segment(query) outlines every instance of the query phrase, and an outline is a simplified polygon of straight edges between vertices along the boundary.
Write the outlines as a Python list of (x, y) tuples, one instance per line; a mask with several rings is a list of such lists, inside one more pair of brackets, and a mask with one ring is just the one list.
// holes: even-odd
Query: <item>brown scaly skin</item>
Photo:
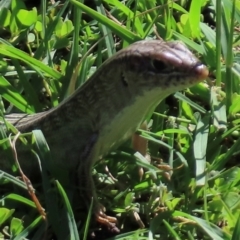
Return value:
[[(91, 175), (91, 169), (94, 163), (112, 149), (117, 147), (125, 140), (131, 136), (144, 120), (147, 115), (152, 112), (157, 105), (168, 95), (192, 86), (208, 77), (208, 70), (181, 42), (166, 42), (158, 40), (144, 41), (137, 42), (122, 50), (106, 61), (90, 78), (87, 82), (76, 91), (73, 95), (63, 102), (57, 107), (46, 112), (29, 116), (20, 114), (7, 115), (6, 119), (15, 125), (20, 132), (29, 132), (35, 129), (41, 129), (47, 141), (51, 151), (52, 157), (52, 161), (51, 166), (66, 169), (73, 173), (78, 175), (80, 187), (85, 189), (81, 191), (89, 197), (93, 196), (95, 205), (98, 206)], [(30, 174), (35, 164), (30, 164), (31, 161), (26, 161), (26, 157), (30, 154), (17, 147), (20, 162), (26, 174)], [(1, 157), (0, 164), (0, 169), (7, 170), (6, 160)]]

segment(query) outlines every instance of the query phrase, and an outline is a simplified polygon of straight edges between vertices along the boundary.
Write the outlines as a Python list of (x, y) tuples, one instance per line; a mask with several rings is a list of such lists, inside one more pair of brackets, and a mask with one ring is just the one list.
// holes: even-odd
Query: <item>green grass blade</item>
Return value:
[(19, 109), (24, 112), (29, 113), (33, 113), (35, 112), (33, 107), (29, 105), (28, 101), (20, 95), (16, 89), (2, 76), (0, 76), (0, 92), (1, 96), (12, 104)]
[(194, 151), (194, 156), (196, 164), (196, 169), (195, 174), (196, 178), (197, 186), (200, 186), (205, 185), (206, 181), (205, 177), (206, 159), (206, 152), (208, 140), (209, 128), (209, 124), (210, 116), (206, 115), (202, 120), (199, 114), (199, 116), (196, 128), (195, 137), (193, 145)]
[(142, 39), (136, 35), (125, 28), (126, 27), (121, 26), (114, 22), (110, 20), (106, 17), (100, 14), (92, 9), (81, 3), (75, 0), (70, 0), (70, 2), (84, 11), (90, 16), (94, 19), (98, 21), (106, 26), (120, 37), (129, 43), (131, 43)]

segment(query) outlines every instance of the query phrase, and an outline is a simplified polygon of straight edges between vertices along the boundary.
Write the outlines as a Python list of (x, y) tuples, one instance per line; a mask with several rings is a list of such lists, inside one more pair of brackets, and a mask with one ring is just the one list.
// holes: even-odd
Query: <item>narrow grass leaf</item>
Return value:
[(0, 92), (1, 96), (12, 104), (17, 108), (22, 111), (28, 113), (33, 113), (35, 112), (33, 107), (29, 105), (29, 104), (26, 99), (22, 97), (14, 87), (2, 76), (0, 76)]
[(11, 193), (13, 194), (10, 194), (5, 197), (4, 198), (4, 199), (8, 199), (17, 201), (25, 204), (26, 205), (27, 205), (33, 208), (36, 208), (36, 206), (33, 201), (30, 200), (26, 198), (16, 194)]
[(55, 79), (59, 79), (62, 77), (61, 73), (60, 73), (54, 69), (51, 68), (40, 61), (30, 56), (26, 53), (14, 47), (4, 44), (0, 44), (0, 49), (1, 55), (7, 56), (12, 58), (20, 60), (24, 62), (32, 68), (39, 71), (43, 72), (48, 75)]
[(87, 239), (89, 227), (92, 213), (93, 205), (93, 197), (91, 200), (90, 206), (89, 208), (87, 217), (84, 230), (84, 235), (83, 240), (86, 240)]
[(216, 86), (220, 87), (221, 85), (222, 80), (221, 73), (221, 64), (222, 66), (221, 60), (222, 56), (221, 55), (221, 41), (222, 31), (221, 33), (222, 27), (222, 20), (221, 16), (222, 8), (222, 1), (213, 1), (213, 4), (216, 10), (216, 35), (215, 39), (216, 53)]
[(220, 89), (218, 88), (212, 87), (211, 90), (211, 104), (213, 119), (213, 123), (214, 125), (218, 130), (225, 131), (227, 127), (227, 123), (226, 108), (224, 101), (220, 101), (221, 98), (220, 93)]
[[(227, 1), (220, 1), (221, 3), (221, 12), (218, 12), (216, 13), (221, 15), (221, 45), (223, 57), (226, 61), (228, 57), (228, 47), (229, 41), (231, 42), (232, 37), (230, 36), (231, 20), (231, 15), (234, 14), (235, 11), (231, 12), (229, 8), (227, 8), (223, 3)], [(231, 10), (233, 10), (232, 7), (231, 5)], [(232, 49), (231, 50), (232, 52)]]
[[(228, 34), (226, 50), (224, 49), (226, 53), (225, 60), (226, 58), (226, 77), (227, 81), (225, 82), (226, 92), (226, 104), (228, 114), (229, 112), (229, 107), (231, 106), (232, 102), (233, 86), (234, 86), (233, 81), (233, 74), (232, 70), (233, 60), (233, 50), (232, 52), (233, 40), (235, 23), (234, 19), (235, 15), (235, 0), (234, 0), (232, 6), (231, 12), (228, 11), (231, 16), (227, 18), (227, 16), (225, 15), (223, 15), (226, 19), (224, 22), (228, 22), (227, 21), (228, 18), (230, 19), (230, 23), (228, 25), (228, 29), (226, 26), (226, 30), (228, 30)], [(226, 12), (226, 8), (224, 8)]]
[(202, 1), (198, 1), (194, 0), (196, 1), (191, 1), (190, 9), (189, 14), (189, 21), (191, 29), (191, 34), (193, 37), (194, 38), (199, 38), (200, 36), (200, 27), (199, 29), (200, 17)]
[(202, 113), (206, 113), (206, 110), (202, 107), (196, 103), (192, 101), (187, 97), (181, 93), (180, 92), (176, 92), (174, 95), (174, 97), (180, 100), (184, 101), (194, 108), (196, 110)]
[(57, 203), (58, 201), (56, 195), (52, 190), (51, 192), (51, 183), (47, 173), (49, 167), (49, 163), (51, 163), (51, 156), (49, 148), (45, 138), (41, 130), (33, 130), (33, 135), (37, 146), (39, 151), (38, 152), (39, 156), (41, 160), (42, 170), (42, 181), (46, 204), (46, 210), (48, 213), (47, 217), (49, 221), (52, 225), (55, 233), (58, 237), (59, 238), (61, 238), (61, 234), (64, 229), (59, 229), (58, 220), (59, 222), (60, 217), (59, 215), (61, 211), (58, 209), (58, 205)]
[(12, 60), (12, 61), (15, 66), (17, 73), (22, 84), (26, 94), (26, 98), (28, 98), (28, 102), (32, 105), (36, 113), (42, 110), (42, 107), (39, 101), (38, 97), (34, 88), (30, 83), (29, 81), (30, 75), (25, 74), (22, 68), (17, 60), (13, 59)]
[(203, 230), (203, 231), (206, 235), (204, 236), (208, 237), (207, 236), (211, 238), (209, 239), (220, 240), (226, 240), (230, 239), (228, 235), (220, 228), (218, 226), (211, 223), (207, 221), (189, 214), (182, 212), (178, 211), (174, 211), (173, 216), (175, 217), (179, 217), (179, 216), (190, 219), (190, 220), (195, 221), (198, 227)]
[(154, 177), (155, 179), (156, 177), (156, 172), (157, 172), (160, 170), (150, 164), (144, 156), (138, 152), (137, 151), (134, 155), (137, 159), (138, 160), (137, 162), (138, 166), (143, 167), (148, 169)]
[(205, 171), (206, 165), (206, 152), (208, 139), (209, 129), (209, 125), (210, 117), (211, 116), (207, 115), (202, 119), (201, 120), (200, 113), (199, 115), (196, 128), (194, 142), (193, 144), (194, 156), (196, 163), (196, 170), (195, 174), (196, 178), (196, 182), (197, 186), (200, 186), (205, 185), (206, 181)]
[(204, 23), (200, 23), (200, 26), (203, 33), (207, 39), (215, 49), (216, 46), (216, 32), (210, 27), (206, 24)]
[(217, 158), (216, 161), (220, 163), (222, 167), (223, 166), (224, 166), (232, 156), (239, 152), (240, 140), (240, 138), (238, 138), (234, 143), (234, 144), (230, 146), (230, 147), (226, 153), (224, 153)]
[(172, 8), (178, 10), (178, 11), (186, 14), (189, 12), (180, 5), (176, 3), (178, 2), (172, 2), (171, 4)]
[[(45, 53), (47, 52), (48, 53), (50, 52), (49, 47), (49, 43), (50, 39), (51, 39), (56, 27), (59, 20), (65, 12), (67, 7), (69, 3), (69, 0), (65, 0), (63, 5), (62, 3), (59, 8), (56, 15), (48, 25), (46, 20), (47, 18), (47, 16), (46, 1), (43, 0), (42, 3), (42, 26), (43, 26), (42, 30), (43, 38), (45, 38), (41, 42), (34, 55), (34, 58), (39, 59), (43, 56), (45, 57)], [(54, 4), (51, 6), (54, 7)]]
[(162, 141), (155, 138), (154, 138), (147, 133), (149, 132), (139, 129), (137, 130), (141, 132), (141, 136), (142, 136), (148, 140), (152, 142), (163, 146), (170, 150), (173, 150), (174, 152), (179, 158), (183, 164), (187, 167), (188, 165), (187, 161), (183, 155), (178, 151), (177, 151), (170, 146), (166, 143)]
[(200, 54), (203, 54), (205, 50), (202, 48), (204, 47), (198, 44), (186, 37), (175, 31), (173, 31), (173, 35), (178, 39), (185, 43), (188, 46), (196, 51)]
[[(102, 31), (104, 37), (105, 45), (107, 48), (107, 52), (108, 58), (110, 57), (116, 52), (114, 42), (113, 37), (109, 28), (108, 29), (105, 25), (101, 24), (99, 25), (101, 26), (99, 26)], [(97, 6), (97, 9), (98, 13), (106, 17), (106, 13), (104, 8), (102, 4), (101, 4)]]
[(173, 239), (177, 240), (181, 240), (181, 238), (180, 237), (174, 229), (174, 227), (165, 220), (163, 218), (163, 223), (171, 236), (173, 237)]
[(79, 240), (79, 236), (76, 223), (74, 219), (74, 215), (72, 210), (71, 205), (69, 201), (66, 193), (59, 182), (57, 181), (56, 180), (57, 187), (61, 196), (64, 201), (64, 204), (67, 210), (67, 215), (69, 223), (70, 239), (77, 240)]
[(120, 37), (124, 39), (130, 43), (132, 43), (138, 40), (141, 40), (141, 38), (136, 35), (122, 26), (110, 20), (106, 17), (100, 14), (92, 9), (81, 3), (75, 0), (70, 0), (70, 2), (84, 11), (90, 16), (94, 19), (107, 26), (108, 27), (115, 33)]
[[(142, 37), (144, 37), (143, 25), (142, 24), (138, 17), (136, 17), (136, 12), (134, 12), (120, 1), (116, 0), (104, 0), (104, 2), (108, 3), (110, 5), (115, 6), (115, 9), (120, 10), (122, 14), (123, 12), (128, 18), (127, 22), (128, 21), (133, 21), (135, 29), (136, 32)], [(136, 9), (135, 7), (134, 10)]]
[[(79, 40), (80, 24), (82, 20), (82, 13), (81, 9), (77, 8), (73, 8), (73, 26), (74, 24), (73, 40), (71, 48), (70, 54), (65, 71), (65, 75), (62, 79), (61, 97), (60, 100), (62, 100), (66, 97), (73, 93), (76, 88), (76, 84), (78, 73), (78, 55), (80, 51)], [(85, 50), (85, 44), (83, 49)], [(70, 77), (71, 75), (70, 80), (69, 79), (69, 75)]]
[(145, 229), (137, 229), (139, 230), (132, 231), (125, 233), (120, 234), (115, 236), (115, 237), (107, 239), (110, 240), (130, 240), (145, 239), (149, 239), (149, 240), (152, 238), (147, 238), (141, 237), (148, 231)]
[(5, 172), (1, 170), (0, 171), (0, 179), (2, 178), (8, 180), (8, 181), (13, 183), (13, 184), (18, 186), (26, 190), (27, 190), (26, 184), (22, 181), (14, 176)]
[(44, 221), (42, 221), (40, 225), (37, 226), (37, 229), (35, 229), (33, 235), (31, 233), (31, 240), (47, 239), (46, 238), (46, 237), (48, 233), (46, 230), (46, 229), (48, 226), (46, 222)]
[(240, 214), (239, 214), (237, 222), (234, 228), (233, 234), (231, 240), (239, 240), (240, 232)]

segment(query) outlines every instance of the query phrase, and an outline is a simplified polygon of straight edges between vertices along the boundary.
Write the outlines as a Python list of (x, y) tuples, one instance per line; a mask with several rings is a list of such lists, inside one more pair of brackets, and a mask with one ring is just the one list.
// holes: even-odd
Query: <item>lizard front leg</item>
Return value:
[(80, 159), (77, 173), (78, 177), (78, 180), (80, 188), (80, 193), (84, 198), (89, 208), (92, 199), (93, 203), (93, 211), (97, 221), (102, 224), (106, 226), (113, 232), (119, 233), (119, 229), (116, 226), (116, 222), (117, 222), (116, 218), (108, 216), (104, 213), (105, 209), (103, 205), (99, 203), (96, 192), (94, 182), (92, 176), (92, 169), (93, 165), (98, 159), (99, 158), (97, 142), (98, 134), (94, 133), (91, 137), (89, 141), (81, 155), (81, 159)]

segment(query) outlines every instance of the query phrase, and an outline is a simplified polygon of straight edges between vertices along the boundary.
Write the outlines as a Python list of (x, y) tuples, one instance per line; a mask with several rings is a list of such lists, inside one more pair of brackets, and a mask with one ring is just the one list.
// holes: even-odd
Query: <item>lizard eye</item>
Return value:
[(164, 70), (168, 68), (168, 66), (162, 61), (154, 59), (153, 61), (152, 59), (152, 66), (157, 70), (163, 71)]

